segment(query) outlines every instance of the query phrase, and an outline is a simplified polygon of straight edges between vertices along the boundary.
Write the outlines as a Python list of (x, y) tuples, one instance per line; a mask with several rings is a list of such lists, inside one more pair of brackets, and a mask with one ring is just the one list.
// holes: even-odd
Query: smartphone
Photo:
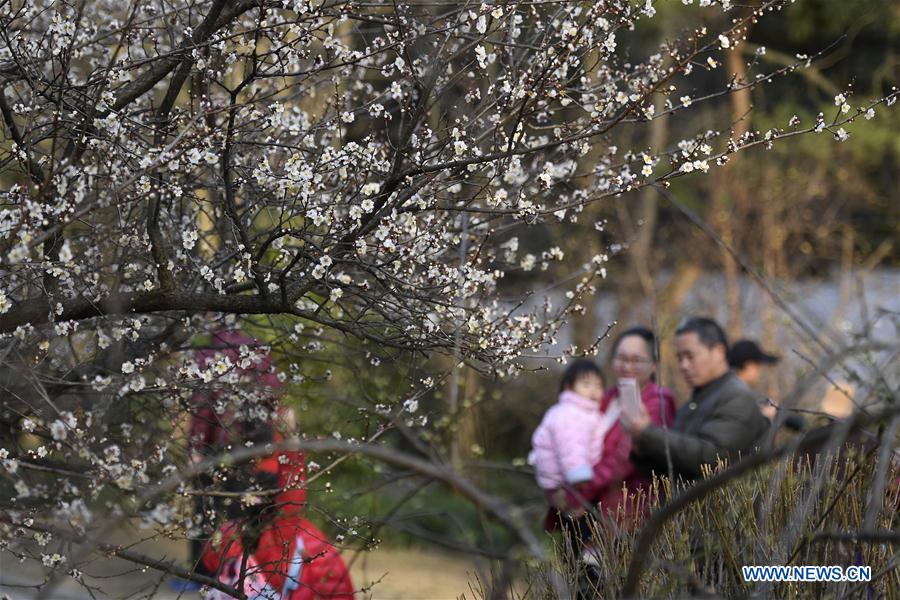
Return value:
[(642, 405), (636, 379), (632, 378), (622, 378), (618, 380), (618, 385), (620, 406), (620, 410), (628, 416), (632, 420), (636, 420), (640, 415), (642, 411)]

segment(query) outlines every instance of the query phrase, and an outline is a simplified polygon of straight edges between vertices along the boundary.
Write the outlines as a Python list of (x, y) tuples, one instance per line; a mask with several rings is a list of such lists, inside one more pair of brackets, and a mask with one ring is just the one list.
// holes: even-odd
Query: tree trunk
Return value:
[[(724, 242), (733, 248), (736, 243), (734, 223), (743, 213), (744, 199), (745, 195), (740, 187), (732, 184), (736, 157), (732, 156), (731, 160), (723, 166), (717, 179), (717, 187), (713, 209), (713, 221), (716, 225)], [(738, 264), (726, 249), (722, 248), (720, 252), (722, 259), (726, 282), (727, 330), (730, 336), (740, 335), (743, 329), (742, 310), (740, 287), (740, 269)], [(730, 95), (731, 113), (733, 128), (732, 140), (737, 140), (750, 129), (750, 120), (751, 98), (749, 89), (734, 90)], [(726, 54), (727, 72), (736, 85), (746, 81), (746, 68), (740, 51), (735, 48)]]

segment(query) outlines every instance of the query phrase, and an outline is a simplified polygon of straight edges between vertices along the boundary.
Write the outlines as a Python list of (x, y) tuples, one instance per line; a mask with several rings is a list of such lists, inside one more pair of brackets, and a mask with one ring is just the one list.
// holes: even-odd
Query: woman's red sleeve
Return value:
[(631, 447), (631, 441), (629, 436), (625, 434), (617, 421), (607, 433), (604, 440), (602, 458), (593, 468), (593, 477), (590, 485), (592, 498), (597, 498), (609, 485), (618, 483), (630, 476), (635, 468), (629, 458)]

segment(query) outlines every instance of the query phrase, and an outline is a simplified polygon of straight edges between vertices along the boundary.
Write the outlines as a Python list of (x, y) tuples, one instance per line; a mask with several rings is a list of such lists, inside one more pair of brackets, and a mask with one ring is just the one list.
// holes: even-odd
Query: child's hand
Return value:
[(580, 505), (579, 506), (572, 508), (567, 511), (567, 515), (571, 517), (576, 519), (581, 517), (586, 514), (586, 510), (584, 506)]

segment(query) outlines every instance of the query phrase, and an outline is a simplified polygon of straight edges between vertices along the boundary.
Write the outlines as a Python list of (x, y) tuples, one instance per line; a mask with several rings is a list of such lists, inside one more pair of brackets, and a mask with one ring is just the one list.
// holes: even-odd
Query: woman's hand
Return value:
[(765, 403), (760, 408), (761, 412), (770, 422), (774, 421), (777, 414), (778, 406), (771, 398), (767, 398)]
[(632, 437), (636, 437), (641, 434), (644, 430), (652, 424), (649, 414), (643, 403), (640, 407), (640, 411), (637, 415), (631, 416), (628, 412), (623, 410), (620, 414), (620, 421), (623, 429)]

